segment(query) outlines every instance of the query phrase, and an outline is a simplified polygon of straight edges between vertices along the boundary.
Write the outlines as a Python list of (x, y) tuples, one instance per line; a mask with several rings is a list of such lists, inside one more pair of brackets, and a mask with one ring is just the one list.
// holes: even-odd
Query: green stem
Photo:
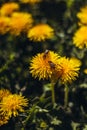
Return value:
[(65, 83), (65, 90), (64, 88), (65, 93), (64, 102), (64, 107), (66, 108), (68, 104), (68, 99), (69, 89), (67, 85)]
[(52, 103), (54, 107), (55, 101), (55, 93), (54, 86), (55, 88), (55, 83), (52, 82), (51, 85), (52, 99)]

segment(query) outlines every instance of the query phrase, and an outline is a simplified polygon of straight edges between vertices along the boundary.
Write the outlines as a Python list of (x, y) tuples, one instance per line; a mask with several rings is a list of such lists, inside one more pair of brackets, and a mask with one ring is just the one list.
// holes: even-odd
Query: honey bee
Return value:
[(45, 59), (49, 52), (49, 50), (46, 50), (44, 53), (43, 58)]
[(55, 65), (52, 61), (48, 61), (49, 64), (52, 69), (55, 69)]

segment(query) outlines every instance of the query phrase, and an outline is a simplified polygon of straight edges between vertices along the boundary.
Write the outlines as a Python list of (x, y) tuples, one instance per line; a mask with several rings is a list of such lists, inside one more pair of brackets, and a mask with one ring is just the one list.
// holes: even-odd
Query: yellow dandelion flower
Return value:
[(9, 119), (10, 118), (6, 115), (2, 114), (0, 114), (0, 126), (1, 126), (8, 123)]
[(28, 13), (24, 13), (18, 12), (20, 13), (13, 13), (10, 21), (10, 30), (11, 34), (16, 35), (17, 36), (21, 34), (21, 32), (28, 32), (26, 31), (30, 29), (29, 28), (32, 26), (33, 20), (32, 15)]
[(9, 30), (9, 25), (10, 19), (7, 17), (5, 17), (1, 16), (0, 19), (0, 34), (2, 34), (2, 35), (8, 32)]
[(7, 96), (9, 97), (4, 97), (1, 103), (0, 104), (0, 112), (3, 116), (5, 114), (9, 117), (11, 117), (13, 114), (13, 116), (17, 116), (19, 113), (20, 112), (24, 112), (24, 107), (27, 107), (28, 105), (28, 100), (22, 96), (20, 95), (14, 94), (12, 95)]
[(73, 42), (77, 47), (81, 49), (85, 47), (87, 47), (87, 26), (81, 26), (75, 33), (73, 38)]
[(6, 97), (12, 93), (8, 90), (6, 89), (1, 89), (0, 92), (0, 101), (5, 97)]
[(61, 57), (63, 58), (60, 58), (58, 62), (58, 66), (62, 67), (60, 68), (62, 69), (58, 70), (58, 75), (59, 73), (61, 83), (65, 84), (66, 83), (72, 83), (72, 80), (73, 82), (76, 78), (77, 76), (78, 78), (78, 73), (80, 69), (81, 61), (77, 59), (72, 58), (70, 59), (65, 57)]
[(57, 60), (58, 60), (60, 56), (56, 53), (55, 53), (52, 51), (47, 51), (46, 49), (46, 52), (37, 54), (36, 56), (31, 59), (30, 68), (30, 73), (31, 73), (33, 77), (37, 78), (38, 76), (39, 80), (42, 79), (50, 79), (52, 77), (53, 69), (51, 68), (55, 68), (55, 66), (57, 62)]
[(19, 6), (18, 3), (14, 2), (10, 2), (3, 4), (1, 7), (0, 11), (1, 15), (6, 15), (7, 16), (11, 15), (14, 11), (18, 11), (19, 10)]
[(87, 6), (83, 7), (82, 7), (80, 12), (77, 13), (77, 17), (79, 18), (81, 23), (83, 24), (87, 24)]
[(30, 29), (28, 33), (28, 38), (31, 40), (36, 41), (34, 42), (41, 41), (45, 41), (47, 39), (51, 39), (54, 35), (54, 29), (49, 26), (50, 25), (44, 24), (39, 24), (35, 26)]
[(40, 0), (20, 0), (20, 2), (27, 4), (27, 3), (32, 4), (38, 3), (42, 1)]

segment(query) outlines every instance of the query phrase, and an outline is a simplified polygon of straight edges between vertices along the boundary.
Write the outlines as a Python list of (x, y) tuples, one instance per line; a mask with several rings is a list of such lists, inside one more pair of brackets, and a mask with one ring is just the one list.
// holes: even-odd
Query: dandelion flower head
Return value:
[(6, 97), (12, 93), (8, 90), (6, 89), (1, 89), (0, 92), (0, 101), (5, 97)]
[(76, 77), (78, 77), (78, 71), (79, 73), (81, 63), (80, 60), (72, 58), (71, 59), (64, 57), (62, 57), (59, 59), (58, 66), (62, 67), (61, 68), (59, 71), (60, 79), (61, 83), (65, 84), (66, 83), (72, 83), (72, 81), (76, 80)]
[(0, 34), (2, 34), (2, 35), (8, 32), (9, 30), (9, 26), (10, 18), (2, 16), (0, 18)]
[(28, 13), (21, 12), (17, 13), (19, 12), (15, 13), (17, 12), (13, 13), (10, 21), (10, 30), (11, 34), (16, 35), (17, 36), (21, 34), (21, 32), (26, 32), (28, 30), (30, 30), (28, 29), (32, 26), (33, 20), (32, 15)]
[(73, 38), (73, 42), (77, 47), (81, 49), (85, 47), (87, 48), (87, 26), (81, 26), (75, 33)]
[(9, 2), (4, 4), (1, 6), (1, 7), (0, 11), (1, 15), (6, 15), (7, 16), (11, 15), (14, 11), (18, 11), (19, 9), (19, 4), (15, 2)]
[(39, 24), (35, 26), (30, 29), (28, 33), (28, 38), (33, 41), (37, 42), (40, 41), (38, 42), (42, 41), (45, 41), (47, 39), (51, 39), (54, 35), (54, 29), (47, 24)]
[(25, 3), (33, 4), (41, 2), (41, 0), (20, 0), (20, 2), (24, 3), (27, 4)]
[(87, 6), (83, 7), (82, 7), (80, 12), (77, 13), (77, 17), (79, 18), (81, 23), (83, 24), (87, 24)]
[(20, 112), (24, 112), (24, 110), (25, 112), (24, 107), (27, 107), (28, 103), (28, 100), (22, 96), (20, 95), (14, 94), (9, 95), (8, 97), (4, 97), (1, 103), (0, 104), (0, 113), (4, 115), (5, 114), (9, 117), (11, 117), (13, 114), (13, 116), (17, 116), (19, 113)]
[(47, 51), (49, 52), (40, 53), (36, 55), (36, 56), (31, 59), (30, 68), (30, 73), (31, 73), (33, 77), (37, 78), (38, 76), (39, 80), (42, 79), (50, 79), (53, 73), (52, 68), (50, 65), (50, 61), (51, 62), (55, 65), (56, 65), (58, 60), (60, 56), (56, 53), (55, 53), (52, 51)]

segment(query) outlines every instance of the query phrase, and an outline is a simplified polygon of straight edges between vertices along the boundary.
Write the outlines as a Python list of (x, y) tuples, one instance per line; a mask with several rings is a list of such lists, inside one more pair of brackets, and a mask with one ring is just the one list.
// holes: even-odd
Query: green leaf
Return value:
[(80, 124), (76, 122), (74, 122), (72, 121), (71, 125), (73, 129), (73, 130), (77, 130), (77, 128)]
[(59, 119), (58, 120), (56, 116), (54, 119), (53, 117), (53, 121), (52, 119), (51, 124), (56, 125), (60, 125), (62, 123)]

